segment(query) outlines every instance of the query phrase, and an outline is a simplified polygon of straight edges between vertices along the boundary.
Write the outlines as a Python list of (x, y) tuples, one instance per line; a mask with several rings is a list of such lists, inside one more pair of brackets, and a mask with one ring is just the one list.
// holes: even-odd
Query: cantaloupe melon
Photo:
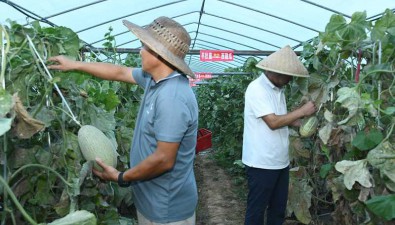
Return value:
[(85, 210), (80, 210), (71, 213), (62, 218), (56, 220), (50, 223), (47, 224), (49, 225), (95, 225), (97, 224), (97, 220), (94, 214)]
[(95, 157), (102, 159), (104, 163), (113, 167), (116, 167), (117, 163), (117, 158), (118, 154), (114, 146), (109, 139), (102, 131), (95, 127), (91, 125), (84, 125), (79, 129), (78, 134), (78, 140), (81, 151), (84, 158), (88, 161), (92, 160), (94, 163), (94, 169), (102, 171), (102, 169), (95, 161)]

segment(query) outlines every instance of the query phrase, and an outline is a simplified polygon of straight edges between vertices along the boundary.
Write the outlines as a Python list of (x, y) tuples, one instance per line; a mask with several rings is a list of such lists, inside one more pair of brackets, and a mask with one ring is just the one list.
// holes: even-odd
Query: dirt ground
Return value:
[[(224, 169), (217, 165), (211, 156), (211, 149), (209, 149), (196, 155), (195, 164), (195, 173), (198, 189), (198, 206), (196, 212), (196, 225), (243, 225), (244, 221), (246, 204), (246, 199), (243, 199), (240, 192), (245, 191), (241, 187), (234, 184), (232, 178)], [(287, 218), (283, 225), (300, 225), (302, 224), (290, 218)], [(321, 223), (325, 225), (329, 223)]]
[[(244, 220), (246, 203), (246, 199), (242, 197), (244, 191), (240, 185), (235, 185), (231, 177), (224, 169), (217, 165), (211, 156), (212, 152), (210, 149), (196, 155), (195, 163), (194, 167), (198, 190), (198, 204), (196, 212), (196, 225), (244, 225)], [(293, 220), (286, 220), (285, 225), (301, 225)], [(135, 212), (132, 218), (135, 218)]]
[(231, 177), (210, 158), (211, 150), (207, 150), (196, 155), (195, 164), (195, 173), (197, 182), (199, 198), (198, 206), (196, 216), (196, 225), (240, 225), (244, 224), (245, 205), (245, 201), (237, 194), (238, 188), (233, 185)]

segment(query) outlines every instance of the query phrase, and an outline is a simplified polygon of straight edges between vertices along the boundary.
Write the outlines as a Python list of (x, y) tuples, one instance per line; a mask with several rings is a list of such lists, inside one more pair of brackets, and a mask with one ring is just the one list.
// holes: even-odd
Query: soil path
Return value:
[[(212, 156), (212, 150), (210, 149), (196, 155), (195, 164), (194, 166), (199, 198), (196, 213), (196, 225), (243, 225), (244, 221), (246, 204), (246, 200), (241, 197), (247, 191), (245, 186), (244, 189), (240, 186), (234, 184), (233, 179), (224, 169), (217, 165)], [(283, 225), (304, 225), (293, 218), (287, 218)], [(324, 220), (314, 224), (330, 225), (334, 223)]]
[(217, 165), (214, 160), (210, 157), (211, 151), (207, 150), (196, 155), (195, 164), (195, 173), (197, 182), (199, 198), (197, 212), (196, 225), (239, 225), (244, 224), (245, 205), (245, 201), (240, 198), (236, 193), (239, 189), (234, 185), (231, 177), (221, 168)]

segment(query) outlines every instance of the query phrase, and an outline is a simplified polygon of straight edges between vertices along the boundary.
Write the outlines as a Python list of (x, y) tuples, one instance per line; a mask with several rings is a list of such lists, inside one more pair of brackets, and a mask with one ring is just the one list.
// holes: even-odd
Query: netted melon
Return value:
[(97, 224), (97, 220), (94, 214), (85, 210), (80, 210), (71, 213), (62, 218), (56, 220), (50, 223), (47, 224), (49, 225), (95, 225)]
[(78, 132), (78, 140), (81, 151), (85, 159), (88, 161), (92, 160), (94, 163), (94, 168), (98, 170), (102, 171), (102, 169), (95, 161), (96, 158), (99, 158), (103, 160), (105, 164), (109, 165), (116, 168), (117, 162), (117, 157), (118, 155), (114, 146), (109, 139), (102, 131), (95, 127), (91, 125), (83, 125)]

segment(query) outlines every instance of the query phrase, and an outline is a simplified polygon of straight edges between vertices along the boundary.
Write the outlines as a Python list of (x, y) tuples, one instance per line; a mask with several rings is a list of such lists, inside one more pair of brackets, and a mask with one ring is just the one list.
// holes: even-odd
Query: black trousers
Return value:
[(285, 169), (274, 170), (246, 167), (249, 193), (248, 194), (247, 207), (245, 221), (245, 225), (264, 225), (265, 212), (266, 210), (266, 225), (282, 225), (285, 219), (285, 213), (288, 196), (289, 174), (289, 167), (283, 168)]

